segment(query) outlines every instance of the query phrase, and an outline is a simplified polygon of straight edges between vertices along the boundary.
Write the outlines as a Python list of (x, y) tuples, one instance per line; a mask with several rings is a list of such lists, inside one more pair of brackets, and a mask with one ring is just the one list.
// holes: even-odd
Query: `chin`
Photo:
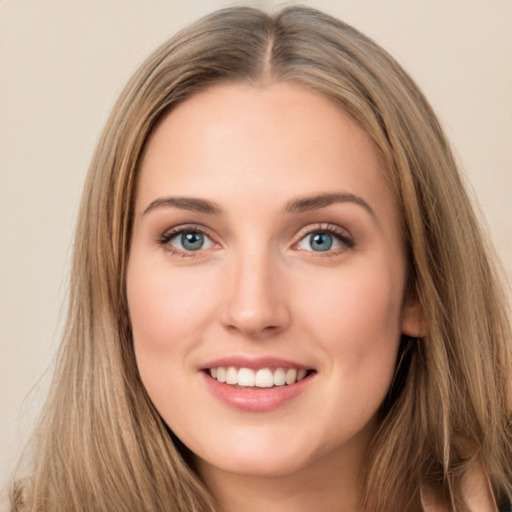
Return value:
[(196, 459), (198, 468), (200, 472), (206, 468), (211, 469), (215, 468), (221, 471), (242, 476), (257, 477), (281, 477), (293, 474), (299, 471), (303, 468), (309, 466), (309, 457), (304, 457), (304, 453), (286, 454), (281, 452), (272, 454), (249, 454), (237, 455), (233, 454), (223, 457), (221, 461), (214, 460)]
[(325, 467), (336, 463), (345, 455), (353, 452), (351, 435), (346, 439), (333, 435), (328, 443), (320, 443), (316, 441), (320, 436), (308, 432), (308, 435), (294, 437), (290, 432), (277, 432), (270, 429), (267, 436), (248, 435), (243, 441), (239, 438), (218, 442), (214, 445), (203, 445), (202, 449), (195, 447), (197, 467), (200, 473), (218, 470), (232, 474), (256, 477), (282, 477), (297, 474), (306, 469), (311, 469), (317, 464)]

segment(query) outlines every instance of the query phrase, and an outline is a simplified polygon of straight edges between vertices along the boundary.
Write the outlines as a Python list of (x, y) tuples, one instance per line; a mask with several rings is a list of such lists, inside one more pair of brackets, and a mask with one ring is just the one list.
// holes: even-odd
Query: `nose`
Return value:
[(259, 255), (252, 250), (251, 254), (240, 255), (231, 265), (224, 292), (223, 309), (221, 315), (221, 321), (225, 328), (251, 338), (265, 338), (281, 332), (288, 327), (291, 319), (289, 307), (289, 298), (278, 263), (272, 260), (271, 256), (261, 251)]

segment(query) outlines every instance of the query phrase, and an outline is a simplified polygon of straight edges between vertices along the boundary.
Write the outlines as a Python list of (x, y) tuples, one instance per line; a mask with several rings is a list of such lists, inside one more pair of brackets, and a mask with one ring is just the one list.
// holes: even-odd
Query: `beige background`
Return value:
[[(146, 55), (172, 33), (206, 12), (234, 3), (217, 0), (0, 0), (0, 277), (0, 484), (5, 481), (33, 424), (47, 389), (48, 376), (64, 316), (72, 232), (88, 161), (106, 116), (127, 78)], [(381, 43), (405, 66), (430, 98), (449, 135), (483, 211), (509, 280), (512, 280), (512, 16), (512, 0), (340, 0), (304, 1), (348, 21)], [(278, 2), (244, 2), (249, 5), (270, 6)]]

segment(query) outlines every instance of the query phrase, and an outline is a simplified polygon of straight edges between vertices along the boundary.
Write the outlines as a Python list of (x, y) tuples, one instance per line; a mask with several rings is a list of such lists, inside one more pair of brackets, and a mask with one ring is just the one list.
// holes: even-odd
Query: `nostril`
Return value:
[[(265, 264), (250, 264), (246, 261), (242, 261), (241, 265), (246, 268), (234, 273), (232, 286), (226, 285), (225, 301), (222, 305), (220, 320), (223, 325), (233, 332), (238, 332), (253, 337), (274, 335), (279, 332), (290, 323), (290, 313), (288, 309), (286, 297), (282, 293), (282, 287), (278, 286), (278, 279), (271, 279), (267, 271), (264, 276), (261, 269)], [(254, 272), (249, 271), (256, 268)], [(254, 256), (247, 256), (249, 259)]]
[(244, 335), (250, 338), (264, 338), (274, 336), (283, 330), (285, 326), (277, 325), (262, 325), (257, 323), (245, 322), (239, 322), (237, 323), (233, 322), (224, 326), (233, 333), (236, 333)]

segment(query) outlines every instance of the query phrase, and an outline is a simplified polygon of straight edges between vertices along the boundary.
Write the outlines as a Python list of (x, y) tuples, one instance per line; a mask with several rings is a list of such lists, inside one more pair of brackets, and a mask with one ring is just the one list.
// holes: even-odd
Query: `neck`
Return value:
[(295, 471), (284, 474), (256, 475), (249, 475), (229, 472), (213, 466), (202, 460), (197, 461), (198, 470), (205, 483), (221, 506), (222, 512), (254, 512), (264, 510), (268, 512), (309, 512), (317, 510), (337, 512), (356, 512), (361, 490), (360, 470), (363, 453), (362, 449), (349, 454), (336, 451), (309, 463)]

